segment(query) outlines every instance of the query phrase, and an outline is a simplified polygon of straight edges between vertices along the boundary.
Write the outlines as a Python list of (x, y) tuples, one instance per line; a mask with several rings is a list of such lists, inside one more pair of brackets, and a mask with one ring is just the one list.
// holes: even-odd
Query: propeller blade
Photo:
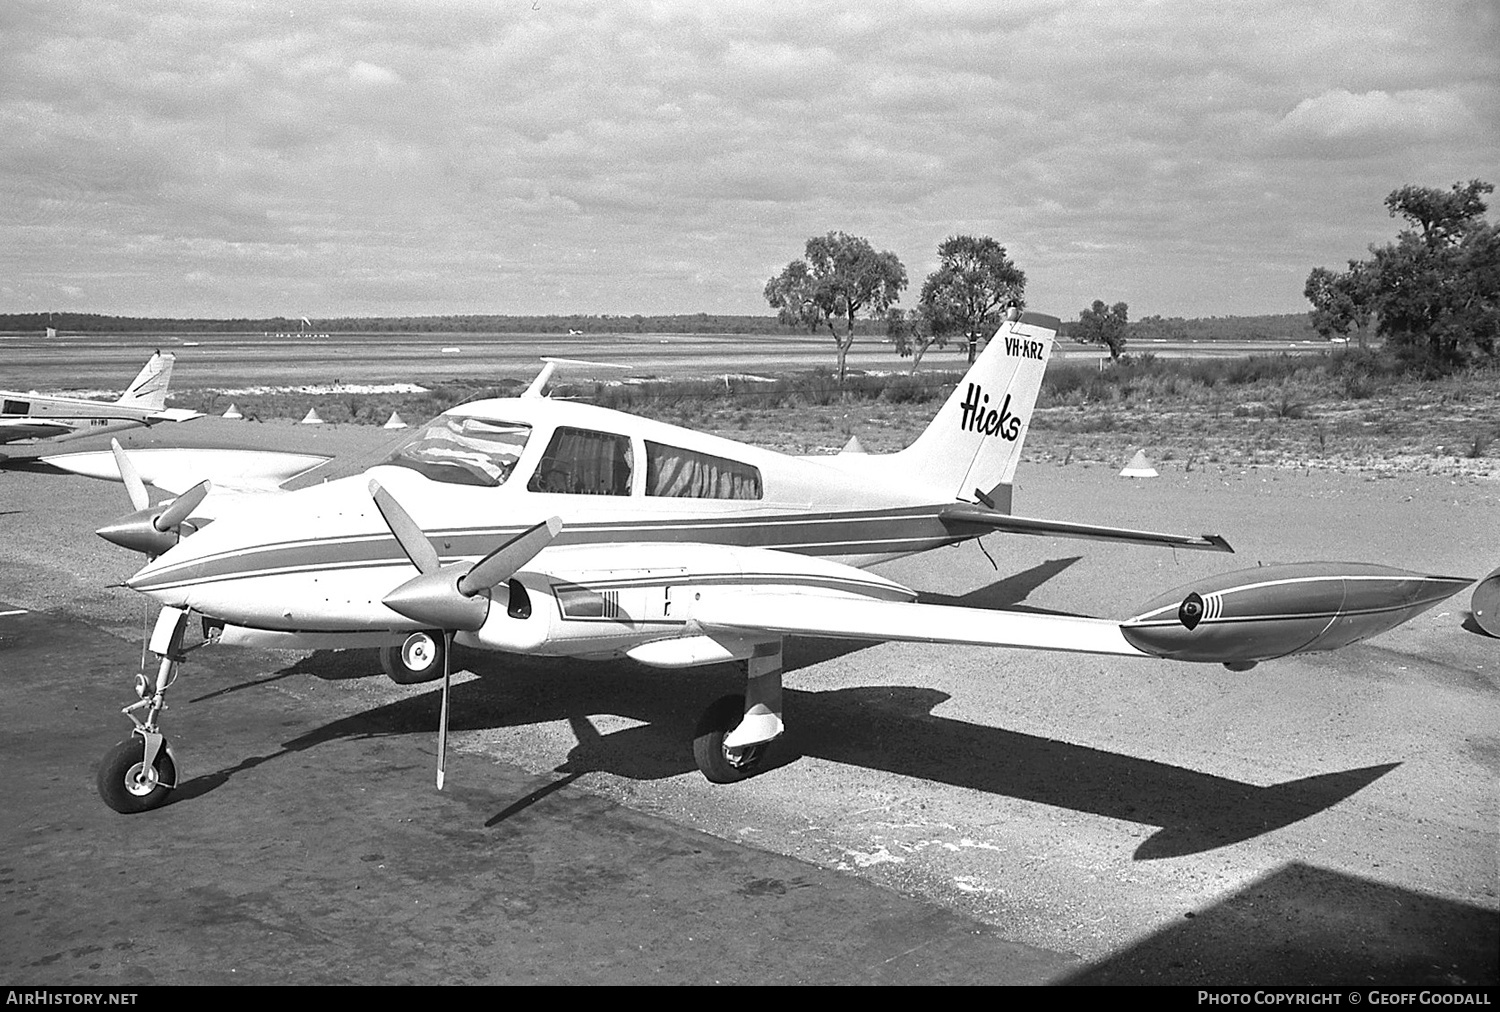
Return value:
[(436, 787), (440, 791), (444, 788), (446, 740), (448, 729), (450, 679), (450, 663), (452, 643), (452, 634), (445, 631), (443, 682), (439, 726), (438, 749), (438, 761), (436, 777)]
[(173, 502), (156, 520), (154, 525), (158, 531), (166, 532), (176, 529), (204, 499), (211, 489), (211, 483), (206, 480), (194, 486), (177, 498)]
[(554, 516), (524, 532), (498, 548), (476, 564), (457, 581), (457, 589), (467, 597), (490, 589), (508, 579), (552, 542), (561, 531), (563, 524), (560, 518)]
[(134, 509), (138, 511), (147, 508), (150, 504), (149, 495), (138, 472), (117, 440), (112, 439), (110, 444), (117, 467)]
[(411, 562), (423, 574), (435, 573), (440, 567), (440, 559), (436, 550), (425, 534), (394, 497), (373, 478), (369, 483), (369, 492), (388, 527)]

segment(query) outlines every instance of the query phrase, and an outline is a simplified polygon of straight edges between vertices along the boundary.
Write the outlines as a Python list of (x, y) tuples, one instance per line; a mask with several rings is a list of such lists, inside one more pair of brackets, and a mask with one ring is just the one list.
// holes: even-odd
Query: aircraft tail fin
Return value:
[(908, 447), (896, 455), (906, 473), (941, 495), (1009, 512), (1011, 486), (1060, 320), (1043, 314), (1025, 313), (1004, 322), (926, 430)]
[(174, 354), (157, 351), (150, 359), (118, 400), (118, 404), (160, 411), (164, 409), (175, 358)]

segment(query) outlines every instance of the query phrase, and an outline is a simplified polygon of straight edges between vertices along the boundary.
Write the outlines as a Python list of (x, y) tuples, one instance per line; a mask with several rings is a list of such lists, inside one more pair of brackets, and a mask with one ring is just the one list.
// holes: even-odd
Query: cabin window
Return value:
[(630, 494), (633, 464), (629, 438), (618, 434), (568, 427), (558, 427), (527, 487), (532, 492), (625, 496)]
[(3, 414), (10, 415), (29, 415), (30, 405), (28, 401), (12, 400), (6, 399), (3, 403)]
[(433, 480), (452, 483), (493, 487), (502, 485), (510, 476), (530, 435), (530, 425), (488, 420), (459, 415), (442, 415), (404, 442), (385, 463), (413, 468)]
[(760, 471), (755, 467), (726, 458), (657, 443), (647, 440), (646, 447), (648, 472), (646, 494), (653, 496), (743, 500), (758, 500), (764, 496)]

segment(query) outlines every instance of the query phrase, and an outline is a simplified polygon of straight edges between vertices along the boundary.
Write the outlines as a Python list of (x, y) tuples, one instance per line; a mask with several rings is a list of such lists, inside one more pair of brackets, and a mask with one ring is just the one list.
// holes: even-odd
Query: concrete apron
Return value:
[(537, 778), (505, 763), (450, 751), (448, 791), (432, 788), (436, 690), (363, 714), (334, 684), (300, 673), (278, 672), (265, 654), (207, 650), (192, 655), (163, 722), (183, 778), (171, 804), (152, 813), (123, 817), (107, 809), (94, 791), (96, 763), (130, 728), (117, 709), (128, 702), (139, 648), (66, 616), (34, 614), (0, 617), (0, 654), (7, 732), (0, 747), (12, 788), (0, 830), (0, 977), (15, 985), (664, 983), (1011, 984), (1053, 981), (1081, 968), (1077, 958), (1005, 941), (986, 925), (811, 865), (691, 831), (590, 795), (566, 777)]

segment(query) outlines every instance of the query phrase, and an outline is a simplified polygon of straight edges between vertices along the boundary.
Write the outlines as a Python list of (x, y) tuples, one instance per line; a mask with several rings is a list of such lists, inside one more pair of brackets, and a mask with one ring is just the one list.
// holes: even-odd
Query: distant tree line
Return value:
[(1061, 335), (1081, 342), (1101, 344), (1110, 351), (1112, 358), (1118, 359), (1132, 342), (1137, 345), (1161, 341), (1188, 342), (1245, 341), (1307, 341), (1327, 338), (1317, 331), (1306, 314), (1277, 314), (1192, 318), (1149, 316), (1131, 322), (1128, 317), (1128, 305), (1122, 301), (1110, 306), (1097, 299), (1090, 308), (1082, 311), (1078, 321), (1063, 323)]
[(0, 332), (40, 332), (49, 327), (72, 333), (377, 333), (566, 334), (572, 330), (588, 334), (644, 333), (770, 334), (799, 332), (799, 328), (782, 324), (773, 316), (697, 314), (659, 315), (554, 315), (540, 316), (462, 315), (383, 317), (311, 318), (306, 323), (299, 317), (211, 319), (197, 318), (145, 318), (62, 312), (0, 314)]

